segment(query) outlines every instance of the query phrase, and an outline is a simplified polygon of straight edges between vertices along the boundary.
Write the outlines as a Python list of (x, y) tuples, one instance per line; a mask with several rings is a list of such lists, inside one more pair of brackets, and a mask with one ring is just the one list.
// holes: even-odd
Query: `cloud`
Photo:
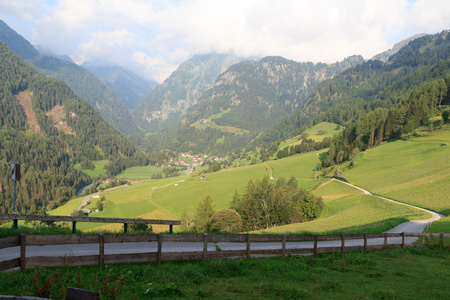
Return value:
[(22, 26), (21, 33), (27, 38), (59, 54), (68, 54), (77, 61), (101, 59), (124, 67), (132, 68), (141, 75), (162, 81), (180, 64), (194, 54), (213, 52), (227, 52), (232, 48), (238, 56), (254, 56), (279, 55), (293, 60), (331, 63), (354, 54), (360, 54), (367, 58), (386, 50), (402, 39), (418, 33), (432, 33), (450, 28), (450, 2), (446, 0), (341, 0), (307, 0), (303, 1), (287, 0), (229, 0), (225, 1), (191, 0), (154, 1), (138, 0), (86, 0), (22, 1), (0, 0), (0, 18), (12, 20), (16, 26)]

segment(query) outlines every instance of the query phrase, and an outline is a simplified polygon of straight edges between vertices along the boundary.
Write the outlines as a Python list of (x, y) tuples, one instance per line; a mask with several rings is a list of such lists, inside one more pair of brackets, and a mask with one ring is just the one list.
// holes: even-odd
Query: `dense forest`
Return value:
[[(21, 212), (35, 212), (58, 205), (76, 195), (76, 190), (91, 180), (83, 173), (73, 168), (74, 164), (86, 159), (92, 160), (107, 159), (115, 161), (121, 159), (138, 160), (139, 154), (135, 146), (121, 135), (110, 125), (86, 102), (73, 93), (67, 85), (60, 80), (49, 78), (37, 72), (9, 48), (5, 43), (1, 42), (0, 47), (0, 142), (0, 212), (12, 212), (12, 182), (9, 178), (10, 163), (16, 159), (22, 166), (22, 178), (17, 188), (17, 202), (16, 211)], [(31, 98), (31, 104), (24, 101), (27, 97)]]
[(94, 75), (82, 67), (70, 61), (65, 61), (53, 56), (41, 54), (26, 40), (7, 25), (7, 24), (0, 20), (0, 41), (6, 42), (13, 51), (18, 54), (35, 68), (46, 75), (63, 80), (76, 94), (84, 99), (92, 105), (102, 116), (107, 122), (126, 135), (141, 134), (124, 103), (120, 97), (110, 88), (105, 85)]

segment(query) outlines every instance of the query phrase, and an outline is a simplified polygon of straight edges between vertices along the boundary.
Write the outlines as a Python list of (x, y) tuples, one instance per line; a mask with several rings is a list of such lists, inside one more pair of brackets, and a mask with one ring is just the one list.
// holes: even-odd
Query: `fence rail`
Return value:
[[(124, 263), (149, 262), (155, 262), (159, 265), (161, 261), (170, 260), (184, 260), (233, 257), (249, 257), (253, 255), (278, 255), (282, 256), (308, 254), (315, 256), (319, 253), (342, 253), (350, 251), (359, 251), (373, 249), (384, 249), (391, 247), (424, 246), (422, 245), (409, 245), (404, 242), (406, 237), (440, 238), (440, 245), (444, 247), (444, 238), (450, 238), (450, 233), (395, 233), (339, 235), (310, 236), (302, 235), (283, 235), (225, 234), (221, 235), (195, 234), (186, 235), (180, 234), (136, 235), (105, 235), (101, 233), (97, 235), (28, 235), (22, 234), (18, 236), (4, 238), (0, 239), (0, 249), (5, 248), (20, 246), (20, 257), (0, 262), (0, 271), (18, 267), (23, 271), (28, 267), (44, 267), (59, 266), (63, 264), (74, 266), (98, 265)], [(26, 246), (62, 245), (66, 244), (99, 244), (99, 255), (59, 257), (42, 256), (26, 257)], [(145, 253), (115, 254), (105, 255), (104, 244), (109, 243), (126, 243), (129, 242), (157, 242), (157, 251)], [(177, 252), (162, 252), (162, 242), (203, 242), (203, 251)], [(224, 242), (246, 242), (245, 250), (232, 250), (208, 251), (209, 242), (213, 243)], [(271, 249), (251, 249), (251, 243), (258, 242), (281, 242), (281, 248)], [(300, 248), (286, 249), (287, 242), (297, 242), (306, 241), (313, 242), (313, 248)], [(341, 242), (340, 246), (330, 247), (318, 247), (318, 241), (332, 241), (337, 240)], [(364, 246), (346, 246), (344, 241), (362, 239)], [(367, 241), (374, 238), (383, 238), (385, 243), (377, 245), (368, 245)], [(401, 237), (401, 243), (395, 244), (387, 244), (387, 238)]]
[(124, 223), (124, 232), (127, 233), (128, 224), (144, 224), (165, 225), (169, 225), (169, 230), (171, 234), (173, 231), (173, 225), (180, 225), (182, 221), (176, 220), (167, 220), (145, 219), (114, 218), (87, 217), (67, 216), (36, 215), (16, 214), (0, 214), (0, 220), (13, 220), (16, 229), (18, 220), (33, 221), (39, 221), (62, 222), (72, 222), (72, 232), (75, 233), (76, 231), (76, 222), (85, 222), (108, 223)]

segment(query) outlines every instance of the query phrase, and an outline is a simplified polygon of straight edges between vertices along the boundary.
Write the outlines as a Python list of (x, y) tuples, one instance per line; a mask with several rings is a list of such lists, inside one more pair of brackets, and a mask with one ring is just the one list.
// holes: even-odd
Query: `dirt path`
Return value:
[(412, 205), (404, 203), (394, 200), (380, 196), (374, 195), (370, 192), (362, 188), (338, 179), (336, 181), (346, 184), (352, 187), (360, 190), (364, 192), (364, 194), (371, 195), (378, 198), (388, 201), (407, 206), (411, 207), (430, 213), (433, 217), (428, 219), (422, 220), (416, 220), (403, 223), (386, 232), (388, 233), (399, 233), (403, 232), (414, 233), (422, 233), (427, 225), (432, 222), (438, 220), (442, 218), (446, 218), (446, 216), (427, 209), (422, 208)]

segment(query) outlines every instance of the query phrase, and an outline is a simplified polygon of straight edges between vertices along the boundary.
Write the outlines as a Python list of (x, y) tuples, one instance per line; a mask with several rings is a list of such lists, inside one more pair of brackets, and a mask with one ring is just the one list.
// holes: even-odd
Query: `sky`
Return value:
[(333, 63), (355, 54), (361, 55), (367, 59), (390, 48), (399, 41), (418, 33), (436, 33), (450, 28), (450, 0), (228, 0), (173, 0), (163, 1), (141, 0), (0, 0), (0, 18), (34, 45), (38, 45), (58, 55), (68, 55), (78, 64), (88, 61), (97, 63), (117, 65), (133, 71), (145, 78), (162, 82), (182, 63), (196, 54), (235, 52), (240, 57), (262, 57), (270, 55), (277, 55), (300, 62), (314, 62)]

